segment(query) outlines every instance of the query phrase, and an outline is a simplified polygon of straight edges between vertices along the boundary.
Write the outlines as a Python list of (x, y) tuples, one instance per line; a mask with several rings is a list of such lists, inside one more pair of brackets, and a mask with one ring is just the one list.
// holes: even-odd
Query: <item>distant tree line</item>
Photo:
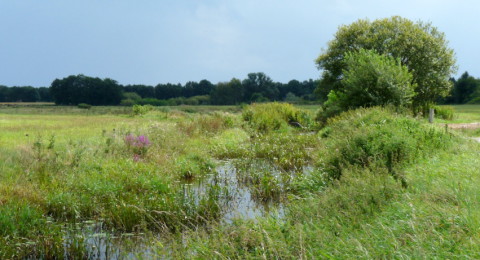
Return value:
[(55, 79), (50, 86), (50, 92), (56, 104), (63, 105), (77, 105), (81, 103), (84, 103), (92, 105), (117, 105), (121, 102), (123, 95), (123, 88), (114, 80), (108, 78), (104, 79), (90, 77), (82, 75), (78, 75), (76, 76), (72, 75), (62, 79)]
[(9, 87), (0, 85), (0, 102), (52, 102), (53, 100), (50, 94), (50, 89), (46, 87), (37, 88), (29, 86), (24, 86), (18, 87), (20, 86)]
[(468, 72), (464, 72), (458, 79), (451, 78), (450, 80), (453, 84), (453, 87), (450, 92), (448, 96), (440, 101), (440, 103), (451, 104), (480, 104), (480, 78), (475, 78), (469, 75)]
[(134, 104), (173, 105), (187, 104), (190, 105), (202, 105), (206, 104), (219, 105), (231, 105), (256, 102), (275, 101), (302, 102), (315, 100), (313, 93), (314, 89), (317, 87), (318, 81), (313, 79), (301, 82), (297, 80), (292, 80), (285, 84), (274, 81), (264, 73), (249, 73), (246, 79), (242, 80), (234, 78), (227, 82), (221, 82), (214, 84), (207, 80), (202, 80), (199, 82), (188, 82), (184, 85), (167, 83), (154, 86), (138, 85), (128, 85), (123, 87), (124, 93), (124, 99), (120, 102), (125, 105)]
[[(0, 85), (0, 102), (54, 102), (60, 105), (76, 105), (83, 103), (94, 105), (132, 105), (137, 104), (166, 105), (179, 105), (183, 104), (192, 105), (232, 105), (244, 103), (271, 101), (284, 101), (294, 103), (314, 101), (325, 102), (328, 93), (324, 91), (323, 81), (310, 79), (304, 81), (292, 80), (287, 83), (274, 82), (271, 78), (263, 73), (249, 73), (246, 78), (242, 80), (234, 78), (229, 81), (213, 84), (207, 80), (196, 82), (190, 81), (184, 85), (167, 83), (154, 86), (144, 85), (129, 85), (123, 86), (114, 80), (95, 78), (82, 75), (72, 75), (62, 79), (55, 79), (49, 87), (16, 86), (10, 87)], [(458, 79), (452, 78), (453, 87), (445, 98), (437, 101), (443, 104), (480, 104), (480, 80), (464, 72)]]
[(49, 88), (45, 87), (37, 88), (28, 86), (22, 87), (12, 87), (0, 86), (0, 102), (54, 102), (58, 105), (77, 105), (81, 103), (93, 105), (132, 105), (137, 104), (166, 105), (179, 105), (183, 104), (192, 105), (234, 105), (244, 103), (272, 101), (305, 102), (316, 100), (313, 93), (318, 84), (317, 80), (309, 80), (301, 82), (295, 79), (287, 83), (275, 82), (263, 72), (248, 74), (246, 79), (241, 80), (234, 78), (227, 82), (221, 82), (214, 84), (205, 79), (198, 82), (190, 81), (183, 85), (167, 83), (154, 86), (136, 84), (123, 86), (116, 81), (108, 78), (103, 79), (81, 75), (73, 75), (60, 79), (55, 79)]

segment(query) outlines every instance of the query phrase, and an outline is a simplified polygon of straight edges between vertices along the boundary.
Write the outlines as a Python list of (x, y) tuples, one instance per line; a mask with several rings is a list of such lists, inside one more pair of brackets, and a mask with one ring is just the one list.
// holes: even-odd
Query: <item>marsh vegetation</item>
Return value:
[(316, 111), (277, 102), (243, 107), (151, 108), (141, 113), (117, 107), (93, 107), (87, 110), (74, 107), (0, 107), (1, 134), (0, 139), (0, 257), (5, 258), (120, 258), (124, 257), (221, 258), (242, 258), (381, 257), (428, 256), (449, 257), (476, 256), (479, 249), (477, 216), (480, 210), (476, 185), (480, 184), (477, 144), (470, 142), (455, 131), (445, 131), (445, 127), (426, 124), (424, 120), (385, 108), (356, 109), (332, 118), (320, 131), (314, 120)]

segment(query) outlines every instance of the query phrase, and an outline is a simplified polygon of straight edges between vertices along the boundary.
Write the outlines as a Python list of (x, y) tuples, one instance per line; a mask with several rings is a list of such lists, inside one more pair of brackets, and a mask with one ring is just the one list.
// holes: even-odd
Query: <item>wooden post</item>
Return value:
[(429, 123), (433, 123), (434, 119), (434, 110), (435, 109), (431, 108), (429, 110)]

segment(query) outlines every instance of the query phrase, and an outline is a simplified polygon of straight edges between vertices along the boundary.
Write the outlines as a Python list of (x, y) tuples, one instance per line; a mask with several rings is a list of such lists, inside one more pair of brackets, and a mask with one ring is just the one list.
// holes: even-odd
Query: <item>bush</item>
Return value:
[(364, 107), (383, 106), (392, 105), (398, 107), (402, 107), (411, 104), (415, 85), (411, 85), (412, 79), (412, 75), (406, 66), (401, 65), (400, 61), (389, 56), (379, 55), (375, 51), (361, 49), (357, 52), (346, 52), (345, 59), (347, 66), (343, 71), (344, 77), (341, 83), (341, 88), (330, 92), (321, 112), (317, 117), (320, 122), (325, 123), (327, 119), (349, 109)]
[(297, 108), (290, 104), (282, 103), (265, 103), (263, 104), (253, 104), (248, 106), (243, 109), (242, 117), (251, 127), (260, 132), (268, 132), (276, 130), (285, 129), (292, 126), (295, 127), (308, 127), (312, 126), (313, 121), (308, 112)]
[(333, 117), (339, 114), (345, 110), (340, 106), (340, 105), (338, 101), (339, 100), (339, 96), (340, 94), (334, 91), (332, 91), (326, 96), (328, 97), (327, 101), (326, 101), (318, 112), (315, 118), (316, 121), (322, 123), (320, 124), (325, 124), (329, 118)]
[(151, 105), (143, 105), (145, 106), (139, 105), (134, 105), (132, 108), (133, 115), (138, 116), (140, 116), (144, 115), (150, 111), (154, 109), (153, 108)]
[(414, 119), (406, 116), (393, 113), (384, 108), (373, 108), (367, 109), (363, 108), (346, 112), (328, 121), (329, 131), (325, 131), (321, 134), (329, 136), (325, 140), (325, 150), (319, 158), (323, 158), (322, 164), (330, 177), (336, 179), (340, 178), (344, 169), (360, 167), (369, 169), (375, 172), (387, 172), (396, 178), (404, 179), (399, 171), (401, 165), (417, 160), (431, 150), (445, 148), (450, 144), (451, 136), (442, 129), (429, 125), (425, 125)]
[(134, 100), (132, 101), (137, 102), (142, 99), (140, 95), (135, 92), (125, 92), (123, 95), (124, 99), (130, 100)]
[(415, 86), (411, 84), (412, 80), (412, 76), (407, 67), (401, 64), (400, 60), (384, 55), (377, 54), (375, 51), (361, 49), (357, 52), (348, 52), (345, 57), (347, 68), (343, 73), (344, 77), (342, 84), (344, 87), (343, 91), (344, 95), (341, 103), (343, 107), (348, 108), (368, 107), (389, 105), (400, 106), (411, 104)]
[(145, 98), (138, 101), (138, 104), (143, 105), (161, 106), (165, 106), (168, 105), (167, 101), (165, 100), (161, 100), (154, 98)]
[(78, 108), (83, 109), (90, 109), (92, 106), (89, 104), (83, 103), (81, 103), (77, 105)]
[[(190, 136), (199, 134), (203, 135), (210, 134), (215, 134), (227, 128), (232, 127), (234, 123), (232, 118), (230, 116), (217, 113), (211, 115), (203, 115), (197, 116), (191, 121), (183, 121), (178, 123), (177, 126), (180, 130)], [(184, 112), (188, 112), (188, 110)]]
[(451, 106), (436, 106), (434, 107), (435, 115), (436, 117), (447, 120), (453, 120), (454, 116), (454, 108)]

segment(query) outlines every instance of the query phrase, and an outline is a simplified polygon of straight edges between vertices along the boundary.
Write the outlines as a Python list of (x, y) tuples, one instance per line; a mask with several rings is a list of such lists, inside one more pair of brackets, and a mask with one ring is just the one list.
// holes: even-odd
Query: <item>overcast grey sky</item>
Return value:
[(79, 74), (114, 79), (123, 84), (135, 84), (182, 83), (207, 79), (215, 83), (229, 80), (234, 77), (242, 79), (250, 72), (264, 72), (275, 81), (286, 82), (292, 79), (302, 80), (319, 78), (320, 73), (315, 66), (314, 61), (332, 38), (338, 27), (343, 24), (349, 24), (361, 18), (377, 19), (397, 15), (416, 21), (420, 20), (430, 22), (446, 34), (450, 47), (455, 50), (460, 74), (467, 70), (473, 76), (480, 77), (480, 53), (478, 49), (480, 34), (480, 1), (468, 0), (362, 0), (223, 0), (110, 0), (0, 0), (0, 85), (12, 86), (17, 85), (49, 86), (53, 79)]

